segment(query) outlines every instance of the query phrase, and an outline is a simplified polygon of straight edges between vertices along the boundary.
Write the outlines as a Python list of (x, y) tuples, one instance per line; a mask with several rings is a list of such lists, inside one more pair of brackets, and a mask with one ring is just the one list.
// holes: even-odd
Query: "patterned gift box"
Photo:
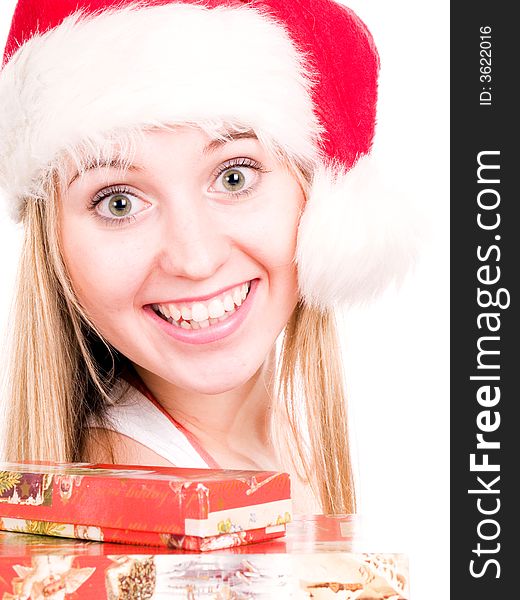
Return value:
[(112, 542), (163, 546), (198, 551), (234, 546), (280, 537), (285, 534), (286, 525), (291, 519), (291, 509), (289, 476), (284, 473), (253, 471), (235, 471), (111, 465), (40, 463), (0, 463), (0, 529), (11, 531)]
[(64, 600), (68, 598), (122, 600), (212, 599), (242, 600), (249, 599), (276, 600), (294, 599), (335, 600), (409, 600), (408, 569), (406, 557), (400, 554), (361, 551), (362, 546), (356, 538), (356, 521), (351, 517), (336, 517), (314, 516), (297, 518), (287, 526), (287, 536), (274, 541), (219, 550), (208, 554), (196, 554), (160, 547), (146, 550), (138, 546), (61, 539), (0, 532), (0, 599), (5, 600), (20, 600), (24, 598), (39, 600)]

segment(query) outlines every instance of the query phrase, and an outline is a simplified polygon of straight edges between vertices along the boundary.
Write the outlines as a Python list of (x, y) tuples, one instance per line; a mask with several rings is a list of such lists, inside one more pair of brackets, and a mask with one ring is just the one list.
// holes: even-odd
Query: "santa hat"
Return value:
[(382, 196), (368, 156), (374, 135), (379, 59), (369, 31), (352, 11), (330, 0), (214, 0), (173, 2), (166, 0), (19, 0), (8, 39), (0, 79), (0, 185), (6, 191), (12, 216), (19, 221), (25, 201), (44, 198), (44, 179), (65, 153), (96, 152), (126, 132), (191, 122), (215, 133), (232, 130), (252, 130), (269, 149), (294, 161), (312, 174), (311, 186), (298, 234), (297, 261), (301, 295), (308, 304), (324, 308), (343, 302), (354, 303), (372, 296), (405, 270), (407, 252), (391, 200)]

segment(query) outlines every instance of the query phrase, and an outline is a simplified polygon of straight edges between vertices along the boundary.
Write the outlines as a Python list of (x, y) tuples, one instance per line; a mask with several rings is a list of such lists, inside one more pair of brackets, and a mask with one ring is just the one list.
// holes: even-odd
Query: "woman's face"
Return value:
[(87, 169), (81, 177), (72, 172), (60, 201), (60, 230), (64, 260), (80, 303), (104, 337), (143, 371), (183, 389), (211, 394), (223, 392), (244, 384), (260, 368), (297, 303), (297, 276), (293, 260), (299, 216), (305, 200), (299, 184), (286, 168), (264, 150), (256, 138), (247, 135), (225, 142), (212, 140), (199, 129), (184, 127), (169, 131), (156, 131), (145, 134), (129, 169), (123, 170), (117, 161)]

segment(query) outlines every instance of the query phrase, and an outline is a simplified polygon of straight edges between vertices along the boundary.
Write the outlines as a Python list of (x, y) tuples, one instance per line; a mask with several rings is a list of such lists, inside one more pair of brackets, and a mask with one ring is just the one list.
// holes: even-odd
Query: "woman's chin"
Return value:
[(259, 372), (263, 365), (263, 361), (258, 363), (246, 365), (242, 363), (224, 368), (208, 364), (204, 366), (199, 365), (195, 368), (186, 365), (182, 372), (160, 369), (143, 368), (134, 362), (134, 367), (145, 384), (152, 392), (158, 391), (160, 395), (175, 395), (182, 391), (187, 394), (206, 395), (217, 395), (240, 389), (247, 385)]
[(205, 395), (217, 395), (227, 393), (241, 388), (249, 383), (257, 370), (240, 375), (234, 374), (228, 376), (214, 377), (205, 377), (202, 375), (196, 379), (183, 382), (182, 388), (188, 392)]

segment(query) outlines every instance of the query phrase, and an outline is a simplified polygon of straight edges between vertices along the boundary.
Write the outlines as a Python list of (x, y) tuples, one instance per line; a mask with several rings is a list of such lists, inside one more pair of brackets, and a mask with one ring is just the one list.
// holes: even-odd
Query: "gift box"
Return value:
[(291, 518), (290, 484), (288, 474), (275, 472), (169, 468), (90, 464), (26, 463), (0, 463), (0, 529), (10, 531), (103, 541), (149, 545), (158, 545), (195, 551), (211, 550), (277, 538), (285, 534), (286, 524)]
[(161, 547), (145, 549), (141, 546), (71, 540), (0, 532), (0, 599), (7, 600), (26, 598), (41, 600), (62, 600), (69, 597), (98, 600), (177, 599), (195, 600), (202, 599), (242, 600), (248, 598), (270, 600), (299, 599), (329, 600), (409, 600), (408, 566), (406, 557), (401, 554), (368, 551), (357, 537), (355, 517), (327, 517), (321, 516), (299, 517), (287, 525), (287, 535), (277, 540), (219, 550), (209, 553), (197, 554)]

